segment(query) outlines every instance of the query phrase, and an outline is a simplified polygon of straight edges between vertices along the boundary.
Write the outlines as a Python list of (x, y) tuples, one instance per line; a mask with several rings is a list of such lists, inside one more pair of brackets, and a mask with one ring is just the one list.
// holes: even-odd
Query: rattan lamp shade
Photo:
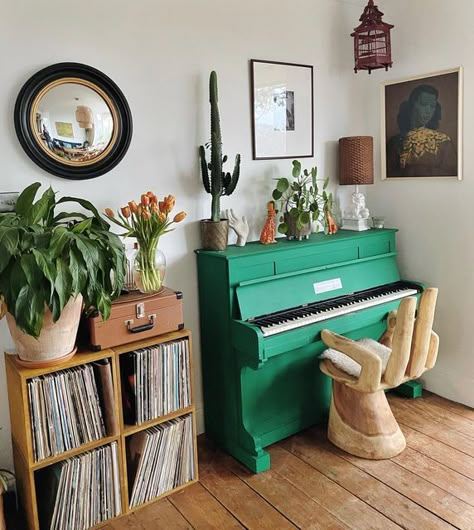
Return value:
[(339, 184), (344, 185), (366, 185), (373, 184), (374, 180), (373, 157), (373, 137), (369, 136), (355, 136), (351, 137), (339, 138)]

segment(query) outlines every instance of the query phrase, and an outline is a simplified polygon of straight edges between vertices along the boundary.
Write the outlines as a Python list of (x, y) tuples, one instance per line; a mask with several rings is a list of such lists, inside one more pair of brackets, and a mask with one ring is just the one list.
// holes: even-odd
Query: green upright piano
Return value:
[(366, 336), (378, 339), (384, 331), (388, 312), (397, 308), (401, 297), (412, 295), (419, 296), (423, 288), (419, 283), (401, 281), (396, 261), (395, 228), (357, 232), (340, 230), (336, 235), (312, 234), (308, 240), (292, 241), (281, 239), (275, 244), (265, 245), (253, 241), (244, 247), (230, 246), (223, 252), (197, 250), (205, 425), (207, 435), (255, 473), (270, 469), (270, 456), (263, 448), (321, 421), (329, 409), (331, 381), (320, 372), (318, 357), (325, 348), (320, 337), (321, 330), (326, 328), (355, 339)]

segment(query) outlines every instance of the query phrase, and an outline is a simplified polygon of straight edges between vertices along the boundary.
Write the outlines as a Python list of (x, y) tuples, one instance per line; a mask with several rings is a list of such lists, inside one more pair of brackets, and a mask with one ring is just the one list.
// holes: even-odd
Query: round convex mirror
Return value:
[(131, 140), (132, 128), (131, 114), (126, 100), (119, 88), (104, 74), (88, 66), (75, 63), (60, 63), (42, 70), (29, 79), (20, 92), (15, 109), (15, 124), (18, 137), (28, 156), (45, 170), (60, 177), (74, 179), (84, 179), (97, 177), (112, 169), (124, 156)]

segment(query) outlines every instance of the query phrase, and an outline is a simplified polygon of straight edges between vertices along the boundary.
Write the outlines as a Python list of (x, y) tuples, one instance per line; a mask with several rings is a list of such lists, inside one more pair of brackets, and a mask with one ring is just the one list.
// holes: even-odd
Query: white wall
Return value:
[[(393, 53), (394, 65), (391, 71), (383, 75), (383, 79), (395, 79), (428, 73), (464, 65), (464, 181), (444, 180), (378, 181), (368, 189), (368, 206), (375, 212), (386, 217), (389, 225), (399, 227), (398, 242), (400, 270), (405, 278), (421, 280), (440, 289), (434, 329), (440, 334), (440, 354), (436, 367), (424, 377), (427, 388), (443, 396), (474, 406), (474, 360), (472, 338), (472, 316), (474, 312), (474, 246), (472, 242), (474, 223), (472, 208), (474, 193), (474, 153), (471, 146), (474, 140), (473, 107), (472, 91), (474, 80), (474, 35), (472, 31), (474, 4), (471, 0), (399, 0), (392, 2), (386, 1), (387, 21), (396, 25), (393, 31)], [(367, 115), (371, 118), (369, 132), (380, 139), (380, 77), (367, 87)], [(378, 178), (381, 171), (377, 162)], [(378, 161), (380, 149), (377, 145)]]
[[(197, 283), (194, 250), (199, 247), (198, 219), (210, 217), (210, 196), (205, 194), (200, 181), (197, 147), (209, 138), (208, 75), (213, 68), (218, 72), (221, 116), (225, 152), (232, 159), (237, 152), (242, 154), (241, 181), (234, 195), (223, 200), (222, 208), (232, 207), (241, 215), (246, 214), (252, 226), (251, 239), (256, 239), (263, 224), (274, 177), (288, 175), (291, 161), (252, 161), (248, 62), (251, 58), (311, 64), (315, 66), (315, 160), (303, 160), (307, 166), (318, 164), (321, 176), (329, 174), (334, 184), (336, 165), (336, 141), (340, 136), (366, 133), (370, 123), (362, 103), (367, 77), (352, 74), (352, 44), (349, 35), (362, 10), (364, 1), (324, 0), (297, 0), (279, 3), (272, 0), (225, 2), (218, 0), (144, 0), (135, 3), (128, 0), (84, 0), (79, 13), (74, 14), (59, 0), (45, 2), (18, 0), (11, 4), (2, 21), (0, 48), (12, 51), (4, 54), (0, 90), (0, 144), (2, 164), (0, 191), (20, 190), (35, 180), (50, 185), (62, 194), (81, 196), (93, 201), (101, 210), (108, 206), (116, 209), (149, 188), (160, 195), (172, 193), (177, 196), (177, 208), (188, 211), (188, 219), (174, 233), (166, 235), (160, 244), (168, 259), (167, 285), (184, 291), (185, 324), (194, 332), (197, 399), (202, 429), (202, 393), (201, 388)], [(17, 93), (28, 77), (41, 68), (60, 61), (74, 61), (92, 65), (110, 76), (125, 93), (133, 113), (134, 133), (130, 150), (122, 162), (110, 173), (91, 181), (68, 181), (45, 174), (29, 160), (17, 141), (13, 125), (13, 108)], [(11, 466), (9, 420), (4, 365), (0, 360), (0, 466)], [(11, 346), (3, 321), (0, 325), (0, 351)]]

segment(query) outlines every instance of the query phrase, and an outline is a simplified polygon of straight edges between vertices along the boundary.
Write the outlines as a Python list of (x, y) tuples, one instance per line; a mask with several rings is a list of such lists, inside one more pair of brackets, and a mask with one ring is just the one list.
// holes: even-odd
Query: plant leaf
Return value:
[(2, 273), (7, 266), (11, 258), (11, 254), (8, 251), (3, 245), (4, 244), (0, 243), (0, 274)]
[(75, 233), (82, 233), (90, 228), (92, 224), (93, 218), (88, 218), (78, 223), (73, 226), (72, 231)]
[(300, 211), (296, 208), (292, 208), (289, 213), (290, 215), (293, 219), (297, 219), (299, 216)]
[(276, 189), (283, 194), (288, 188), (289, 186), (289, 182), (287, 178), (280, 178), (279, 180), (278, 178)]
[(65, 245), (70, 237), (70, 233), (65, 227), (59, 226), (54, 229), (53, 235), (51, 239), (49, 249), (51, 253), (52, 257), (58, 257), (61, 253)]
[(10, 255), (14, 255), (18, 250), (19, 238), (19, 230), (15, 228), (8, 228), (5, 230), (0, 232), (0, 241), (5, 249)]
[(298, 160), (294, 160), (293, 163), (293, 167), (292, 174), (294, 178), (298, 178), (301, 172), (301, 164)]
[(41, 185), (38, 181), (25, 188), (18, 198), (15, 208), (16, 213), (20, 216), (25, 217), (25, 219), (30, 219), (30, 216), (34, 200), (37, 192)]
[(70, 252), (70, 257), (69, 262), (70, 270), (72, 278), (72, 288), (75, 295), (79, 294), (84, 290), (87, 280), (86, 265), (79, 251), (75, 247), (71, 247)]
[(310, 216), (309, 212), (305, 211), (300, 214), (299, 219), (300, 221), (303, 225), (309, 223), (310, 221)]
[(56, 273), (56, 267), (53, 261), (50, 260), (50, 254), (44, 251), (44, 253), (37, 249), (32, 250), (37, 265), (41, 270), (43, 274), (47, 279), (50, 283), (51, 287), (50, 297), (51, 296), (55, 281)]
[(84, 220), (89, 218), (84, 214), (79, 212), (62, 212), (55, 216), (52, 223), (56, 224), (65, 219), (74, 220), (77, 218)]
[(56, 276), (54, 286), (59, 298), (59, 308), (61, 312), (71, 296), (72, 290), (72, 277), (70, 272), (64, 259), (60, 257), (56, 261)]
[(15, 319), (17, 324), (20, 329), (38, 339), (43, 326), (44, 310), (44, 301), (40, 292), (28, 285), (24, 285), (21, 289), (17, 297), (15, 307)]
[(282, 194), (278, 189), (274, 189), (276, 190), (273, 190), (272, 195), (273, 199), (277, 201), (277, 200), (281, 199), (282, 195)]
[[(100, 264), (99, 261), (99, 252), (97, 246), (86, 238), (86, 237), (80, 234), (73, 234), (76, 242), (77, 248), (81, 255), (86, 265), (87, 270), (89, 274), (89, 283), (93, 281), (97, 276)], [(94, 301), (93, 297), (91, 300)]]
[(42, 281), (44, 277), (42, 270), (38, 266), (34, 254), (25, 254), (20, 258), (20, 263), (24, 273), (31, 288), (37, 291), (41, 289)]
[(46, 224), (51, 224), (53, 217), (54, 213), (55, 195), (51, 187), (49, 187), (39, 200), (32, 206), (30, 219), (32, 223), (38, 223), (42, 221)]
[(64, 197), (57, 201), (57, 204), (68, 202), (75, 202), (81, 205), (85, 209), (93, 213), (94, 215), (99, 221), (101, 225), (104, 229), (108, 229), (110, 225), (101, 217), (98, 211), (93, 204), (89, 201), (84, 199), (72, 197)]

